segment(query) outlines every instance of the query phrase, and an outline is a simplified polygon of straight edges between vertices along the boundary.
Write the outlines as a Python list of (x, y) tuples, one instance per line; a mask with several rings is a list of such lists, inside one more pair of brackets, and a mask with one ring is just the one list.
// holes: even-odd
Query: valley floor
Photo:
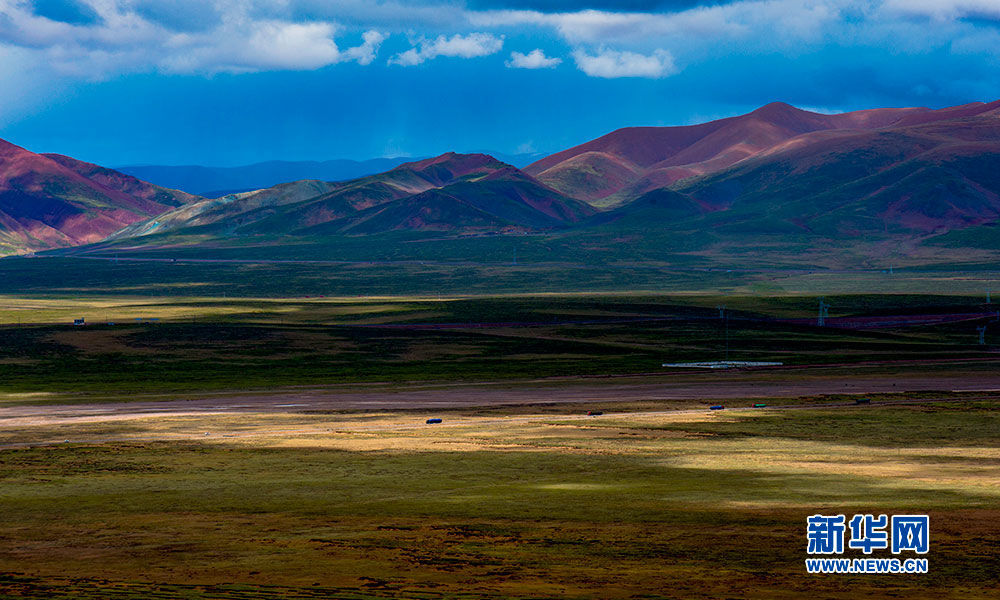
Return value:
[[(834, 317), (878, 327), (821, 327), (810, 320), (819, 298), (806, 296), (590, 295), (435, 298), (278, 298), (50, 292), (0, 297), (0, 599), (483, 598), (980, 598), (997, 596), (1000, 565), (1000, 366), (992, 307), (976, 295), (880, 294), (827, 296)], [(808, 515), (929, 514), (929, 573), (921, 575), (808, 575), (805, 568)], [(661, 363), (724, 359), (784, 361), (781, 367), (727, 371), (665, 370)]]
[[(1000, 494), (1000, 452), (996, 437), (999, 396), (991, 393), (875, 396), (870, 406), (856, 406), (851, 398), (780, 398), (757, 410), (735, 399), (725, 411), (709, 411), (701, 400), (654, 401), (639, 392), (601, 403), (604, 415), (586, 416), (590, 403), (395, 410), (323, 411), (312, 405), (175, 412), (146, 413), (144, 404), (125, 404), (113, 420), (85, 405), (53, 406), (54, 415), (77, 413), (77, 417), (24, 422), (5, 409), (0, 479), (5, 515), (0, 531), (0, 597), (11, 598), (590, 598), (847, 597), (980, 598), (996, 594), (998, 498)], [(928, 575), (807, 575), (804, 568), (806, 516), (858, 512), (930, 514), (933, 531)], [(423, 423), (427, 415), (444, 419), (438, 426)]]

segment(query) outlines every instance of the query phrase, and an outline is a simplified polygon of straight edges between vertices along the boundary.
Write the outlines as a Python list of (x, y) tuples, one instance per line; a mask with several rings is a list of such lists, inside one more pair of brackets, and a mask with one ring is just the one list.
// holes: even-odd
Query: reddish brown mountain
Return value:
[[(761, 232), (780, 227), (839, 238), (894, 232), (927, 235), (996, 222), (1000, 217), (1000, 102), (961, 110), (933, 111), (922, 122), (867, 130), (844, 129), (812, 132), (795, 138), (722, 171), (673, 186), (668, 190), (696, 204), (715, 227)], [(942, 111), (953, 118), (940, 119)], [(619, 210), (628, 211), (630, 204)]]
[(652, 190), (669, 186), (687, 178), (713, 174), (750, 158), (778, 149), (806, 134), (821, 131), (846, 130), (874, 130), (892, 126), (910, 125), (982, 115), (998, 109), (1000, 102), (988, 104), (978, 103), (938, 110), (922, 108), (886, 108), (831, 115), (808, 112), (783, 103), (772, 103), (745, 115), (690, 126), (674, 127), (636, 127), (621, 129), (589, 142), (545, 158), (525, 168), (525, 172), (564, 194), (602, 206), (620, 204)]
[(195, 199), (188, 194), (155, 186), (120, 173), (64, 156), (36, 154), (0, 139), (0, 255), (95, 242), (128, 225)]

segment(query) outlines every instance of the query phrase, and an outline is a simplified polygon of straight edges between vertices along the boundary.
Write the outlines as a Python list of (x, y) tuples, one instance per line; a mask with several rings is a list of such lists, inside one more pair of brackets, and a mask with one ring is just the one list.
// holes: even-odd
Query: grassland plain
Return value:
[[(593, 404), (496, 406), (436, 410), (446, 423), (428, 428), (424, 410), (296, 411), (293, 402), (268, 412), (161, 414), (28, 422), (7, 418), (0, 433), (0, 598), (803, 598), (981, 598), (997, 594), (1000, 457), (996, 396), (944, 395), (959, 402), (861, 408), (709, 413), (701, 400), (608, 402), (601, 418), (584, 417)], [(783, 360), (786, 372), (745, 376), (792, 382), (858, 376), (889, 378), (938, 373), (952, 380), (996, 373), (995, 332), (981, 277), (968, 280), (969, 294), (830, 294), (831, 318), (973, 316), (868, 329), (820, 328), (809, 322), (819, 301), (815, 295), (699, 293), (357, 296), (315, 297), (327, 276), (351, 278), (328, 266), (293, 274), (290, 266), (208, 264), (210, 282), (197, 264), (21, 261), (50, 280), (46, 289), (18, 288), (26, 276), (14, 269), (0, 287), (0, 406), (183, 399), (322, 386), (371, 386), (388, 396), (408, 386), (491, 383), (508, 386), (604, 385), (603, 381), (663, 382), (661, 362), (722, 359)], [(929, 513), (932, 520), (931, 572), (923, 576), (809, 576), (804, 573), (806, 516), (818, 512)], [(263, 295), (240, 280), (273, 268), (278, 275)], [(987, 325), (987, 344), (979, 345), (975, 327)], [(904, 398), (939, 398), (941, 393), (908, 394)], [(935, 287), (952, 276), (929, 275)], [(783, 398), (770, 405), (813, 401)], [(82, 316), (90, 326), (68, 325)]]
[[(494, 265), (559, 263), (565, 265), (670, 265), (691, 268), (771, 268), (783, 266), (808, 269), (886, 269), (891, 265), (898, 267), (943, 266), (947, 268), (974, 263), (996, 263), (996, 244), (987, 239), (993, 234), (989, 227), (971, 228), (939, 236), (868, 231), (868, 235), (846, 238), (832, 230), (807, 232), (783, 219), (763, 219), (747, 227), (718, 213), (708, 221), (722, 221), (708, 225), (702, 217), (687, 221), (672, 219), (655, 208), (651, 213), (636, 212), (615, 224), (605, 223), (573, 230), (456, 235), (439, 232), (396, 231), (361, 235), (346, 235), (315, 230), (312, 235), (277, 235), (273, 232), (231, 232), (223, 237), (213, 227), (119, 239), (80, 247), (48, 251), (45, 256), (153, 257), (170, 260), (211, 259), (263, 261), (284, 260), (329, 260), (356, 263), (455, 263)], [(675, 227), (664, 229), (664, 220), (671, 221)]]
[[(874, 319), (900, 317), (896, 325), (857, 329), (816, 326), (810, 318), (818, 303), (817, 297), (685, 295), (546, 295), (491, 297), (283, 298), (54, 294), (0, 296), (0, 392), (8, 394), (101, 393), (127, 399), (134, 393), (314, 386), (354, 382), (487, 381), (561, 377), (660, 374), (662, 362), (732, 359), (777, 361), (796, 366), (840, 364), (848, 366), (890, 361), (897, 372), (961, 368), (982, 372), (995, 368), (996, 310), (980, 296), (918, 295), (847, 295), (827, 297), (834, 318)], [(987, 326), (985, 345), (979, 345), (976, 327)], [(932, 322), (913, 324), (906, 319), (929, 316)], [(78, 328), (69, 323), (81, 317), (90, 325)], [(724, 319), (716, 307), (725, 304)]]
[(908, 266), (888, 259), (849, 267), (817, 267), (818, 261), (748, 263), (744, 255), (734, 254), (727, 260), (700, 261), (686, 254), (657, 259), (596, 261), (583, 256), (525, 259), (520, 252), (515, 265), (510, 245), (503, 254), (447, 254), (427, 259), (407, 256), (379, 258), (337, 254), (317, 258), (282, 247), (283, 254), (275, 258), (276, 246), (266, 246), (249, 255), (242, 252), (233, 256), (203, 248), (171, 248), (78, 256), (11, 257), (0, 259), (0, 293), (16, 295), (31, 294), (59, 297), (78, 295), (209, 296), (282, 298), (323, 295), (330, 297), (416, 296), (423, 297), (513, 294), (580, 293), (712, 294), (761, 296), (863, 294), (910, 294), (983, 295), (1000, 281), (995, 258), (967, 252), (944, 264), (929, 262)]
[[(6, 442), (86, 434), (94, 439), (88, 444), (31, 444), (0, 451), (0, 487), (5, 517), (0, 527), (0, 597), (9, 598), (557, 598), (855, 598), (859, 597), (984, 598), (998, 593), (1000, 465), (997, 399), (960, 403), (722, 413), (704, 411), (650, 412), (642, 405), (608, 406), (605, 417), (587, 418), (566, 407), (563, 414), (534, 414), (523, 407), (444, 411), (444, 426), (424, 427), (421, 415), (408, 412), (208, 415), (6, 428)], [(811, 576), (804, 573), (806, 515), (822, 512), (929, 513), (933, 524), (929, 574), (919, 576)]]

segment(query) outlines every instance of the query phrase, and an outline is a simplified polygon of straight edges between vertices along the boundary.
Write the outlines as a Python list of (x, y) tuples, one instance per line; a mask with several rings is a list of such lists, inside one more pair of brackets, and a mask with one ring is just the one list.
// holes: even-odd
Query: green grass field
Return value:
[[(839, 316), (872, 317), (950, 313), (987, 315), (955, 323), (854, 330), (814, 326), (816, 297), (617, 295), (609, 294), (450, 298), (299, 298), (293, 299), (200, 297), (89, 296), (67, 297), (0, 296), (0, 392), (123, 393), (265, 388), (359, 382), (476, 381), (661, 373), (661, 363), (723, 359), (777, 361), (790, 365), (862, 364), (883, 361), (915, 361), (917, 371), (935, 367), (925, 361), (963, 360), (968, 368), (992, 368), (998, 331), (990, 322), (991, 307), (975, 296), (853, 295), (827, 297)], [(987, 345), (978, 345), (977, 325), (987, 324)], [(727, 319), (719, 319), (719, 304), (727, 305)], [(77, 328), (69, 323), (83, 317), (89, 325)]]
[[(945, 262), (925, 261), (909, 266), (885, 257), (846, 266), (826, 266), (813, 255), (793, 253), (796, 261), (757, 263), (745, 252), (705, 261), (690, 253), (627, 260), (595, 258), (590, 252), (580, 252), (582, 241), (570, 240), (565, 246), (576, 253), (548, 252), (546, 244), (537, 245), (537, 257), (519, 251), (517, 265), (513, 261), (513, 247), (506, 240), (477, 240), (470, 249), (460, 248), (433, 255), (363, 256), (352, 250), (315, 256), (295, 246), (267, 246), (228, 253), (223, 249), (181, 248), (94, 253), (103, 259), (73, 256), (11, 257), (0, 259), (0, 294), (54, 297), (103, 296), (296, 298), (304, 296), (351, 297), (446, 297), (592, 293), (629, 294), (718, 294), (728, 296), (819, 296), (873, 294), (932, 294), (976, 296), (983, 299), (988, 289), (1000, 289), (995, 257), (964, 250)], [(504, 244), (495, 250), (480, 251), (479, 244)], [(382, 247), (369, 241), (363, 247), (368, 250)], [(628, 243), (605, 241), (609, 245)]]

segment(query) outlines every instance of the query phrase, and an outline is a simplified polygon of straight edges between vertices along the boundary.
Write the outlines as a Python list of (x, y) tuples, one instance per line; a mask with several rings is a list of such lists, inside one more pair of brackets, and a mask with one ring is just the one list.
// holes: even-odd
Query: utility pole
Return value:
[(824, 298), (820, 298), (819, 303), (819, 308), (817, 325), (821, 327), (825, 326), (825, 321), (827, 316), (830, 305), (826, 303)]

